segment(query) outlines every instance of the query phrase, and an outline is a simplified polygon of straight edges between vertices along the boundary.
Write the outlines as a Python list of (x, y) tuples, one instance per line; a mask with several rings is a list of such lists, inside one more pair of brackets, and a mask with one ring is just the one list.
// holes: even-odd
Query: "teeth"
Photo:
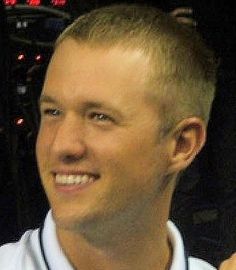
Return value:
[(93, 176), (85, 174), (83, 175), (63, 175), (57, 174), (55, 179), (56, 181), (56, 183), (66, 185), (74, 185), (74, 184), (78, 185), (82, 184), (89, 183), (93, 182), (95, 179)]

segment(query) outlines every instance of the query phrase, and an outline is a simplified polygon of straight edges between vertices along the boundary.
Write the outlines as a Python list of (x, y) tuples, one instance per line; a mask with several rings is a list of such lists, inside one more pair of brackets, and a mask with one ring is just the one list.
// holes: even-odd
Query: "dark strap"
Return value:
[(39, 241), (42, 257), (47, 270), (51, 270), (50, 269), (45, 253), (45, 251), (43, 245), (43, 239), (42, 235), (43, 231), (43, 227), (42, 225), (39, 229)]
[(186, 249), (184, 250), (185, 256), (185, 269), (188, 270), (189, 270), (189, 255), (187, 250)]

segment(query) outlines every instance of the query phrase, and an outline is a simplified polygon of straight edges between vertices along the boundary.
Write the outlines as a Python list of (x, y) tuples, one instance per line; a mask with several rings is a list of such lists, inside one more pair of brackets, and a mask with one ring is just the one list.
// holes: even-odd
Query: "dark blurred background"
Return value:
[[(40, 183), (35, 158), (34, 148), (39, 122), (39, 116), (37, 102), (41, 90), (46, 68), (52, 52), (53, 43), (60, 32), (76, 17), (94, 8), (113, 3), (121, 3), (122, 1), (101, 0), (0, 0), (0, 172), (0, 244), (18, 239), (21, 234), (27, 229), (36, 227), (41, 224), (48, 209), (48, 204)], [(208, 141), (202, 152), (188, 170), (183, 175), (174, 197), (171, 213), (171, 217), (181, 229), (190, 254), (207, 260), (216, 266), (236, 249), (236, 77), (235, 59), (236, 25), (236, 4), (220, 0), (146, 1), (123, 1), (131, 3), (136, 2), (157, 6), (167, 12), (171, 12), (178, 7), (190, 7), (194, 10), (192, 16), (197, 22), (197, 28), (207, 43), (215, 52), (221, 61), (218, 72), (217, 92), (213, 105), (208, 131)]]

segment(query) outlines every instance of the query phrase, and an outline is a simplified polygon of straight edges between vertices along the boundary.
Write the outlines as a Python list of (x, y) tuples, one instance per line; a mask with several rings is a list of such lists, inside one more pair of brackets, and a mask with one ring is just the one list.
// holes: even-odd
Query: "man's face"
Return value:
[(167, 151), (168, 143), (164, 138), (160, 145), (159, 136), (160, 121), (155, 106), (149, 101), (146, 87), (147, 59), (141, 52), (133, 50), (92, 48), (77, 43), (71, 39), (67, 39), (59, 45), (50, 63), (42, 94), (40, 107), (42, 118), (37, 143), (37, 156), (40, 173), (44, 187), (50, 202), (56, 222), (59, 226), (72, 227), (86, 221), (93, 221), (112, 218), (122, 213), (139, 211), (143, 206), (150, 207), (160, 194), (159, 190), (168, 165)]

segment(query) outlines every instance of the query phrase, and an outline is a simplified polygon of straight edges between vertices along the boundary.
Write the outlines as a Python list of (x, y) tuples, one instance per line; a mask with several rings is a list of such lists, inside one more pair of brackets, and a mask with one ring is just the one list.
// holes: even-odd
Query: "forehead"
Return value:
[[(117, 72), (121, 72), (122, 70), (129, 71), (131, 76), (131, 72), (134, 67), (135, 73), (139, 72), (146, 73), (149, 63), (149, 58), (145, 55), (141, 49), (131, 48), (126, 48), (119, 45), (111, 47), (93, 44), (77, 41), (71, 38), (67, 38), (60, 43), (57, 47), (52, 57), (50, 65), (53, 66), (54, 62), (57, 62), (56, 65), (60, 62), (67, 66), (70, 66), (71, 68), (76, 70), (80, 67), (89, 72), (94, 71), (98, 66), (99, 68), (97, 71), (101, 70), (102, 72), (107, 69), (111, 68), (113, 73), (117, 69)], [(59, 65), (57, 68), (61, 67)]]
[(64, 89), (68, 92), (72, 93), (76, 91), (82, 93), (101, 92), (113, 95), (124, 92), (129, 92), (133, 95), (141, 91), (141, 92), (146, 91), (148, 78), (149, 60), (140, 50), (128, 49), (124, 49), (120, 47), (105, 48), (97, 47), (92, 47), (85, 43), (80, 43), (72, 39), (66, 39), (57, 47), (49, 65), (43, 91), (52, 91), (53, 89), (61, 92)]

